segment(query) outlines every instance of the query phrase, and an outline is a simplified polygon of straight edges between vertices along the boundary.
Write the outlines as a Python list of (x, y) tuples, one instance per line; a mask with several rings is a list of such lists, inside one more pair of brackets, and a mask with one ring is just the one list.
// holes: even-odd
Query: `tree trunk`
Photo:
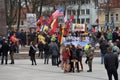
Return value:
[(39, 13), (39, 17), (40, 17), (42, 13), (42, 9), (43, 1), (45, 0), (41, 0), (40, 8)]
[(18, 4), (19, 6), (18, 19), (17, 30), (19, 30), (20, 25), (21, 13), (21, 0), (19, 0)]
[(5, 0), (0, 0), (0, 35), (5, 36), (6, 36), (7, 31), (6, 26), (6, 21), (5, 8)]

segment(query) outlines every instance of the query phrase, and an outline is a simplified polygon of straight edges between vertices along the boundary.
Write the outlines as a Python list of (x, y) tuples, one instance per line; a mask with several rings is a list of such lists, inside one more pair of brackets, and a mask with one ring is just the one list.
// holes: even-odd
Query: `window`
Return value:
[(83, 0), (81, 1), (81, 5), (85, 4), (85, 1)]
[(76, 15), (76, 11), (75, 10), (71, 10), (71, 16), (72, 14)]
[(116, 16), (116, 21), (118, 21), (119, 17), (117, 13)]
[(80, 10), (78, 8), (77, 13), (78, 17), (80, 14)]
[(83, 8), (81, 11), (81, 15), (84, 15), (85, 14), (85, 10)]
[(60, 18), (59, 21), (59, 23), (62, 23), (63, 21), (64, 20)]
[(81, 20), (81, 23), (84, 23), (85, 21), (85, 19), (83, 17)]
[(90, 14), (90, 9), (86, 9), (86, 14)]
[(67, 10), (69, 16), (70, 14), (71, 16), (71, 10)]
[(89, 23), (90, 23), (90, 19), (88, 18), (86, 18), (86, 22)]
[(78, 17), (77, 22), (78, 23), (80, 23), (80, 19)]
[(22, 19), (21, 24), (22, 25), (24, 25), (24, 21)]
[(111, 21), (114, 21), (114, 16), (115, 15), (111, 14)]
[(109, 21), (106, 19), (108, 19), (108, 15), (106, 13), (105, 17), (105, 21)]
[(90, 0), (86, 0), (86, 4), (89, 4), (90, 2)]

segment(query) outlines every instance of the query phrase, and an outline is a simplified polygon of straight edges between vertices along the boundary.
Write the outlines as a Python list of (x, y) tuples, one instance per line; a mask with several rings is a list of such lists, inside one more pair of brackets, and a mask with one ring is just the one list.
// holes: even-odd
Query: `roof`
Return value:
[(120, 0), (111, 0), (107, 3), (102, 3), (100, 4), (100, 8), (108, 8), (106, 7), (113, 8), (120, 8)]

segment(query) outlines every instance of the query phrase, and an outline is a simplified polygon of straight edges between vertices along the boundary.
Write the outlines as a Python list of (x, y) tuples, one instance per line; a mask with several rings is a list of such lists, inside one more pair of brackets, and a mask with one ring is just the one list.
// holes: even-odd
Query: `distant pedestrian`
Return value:
[(57, 66), (58, 62), (59, 53), (59, 49), (57, 44), (56, 41), (55, 43), (56, 39), (54, 36), (52, 39), (51, 37), (51, 43), (49, 45), (50, 52), (52, 56), (52, 64), (53, 66)]
[(71, 70), (69, 71), (75, 72), (76, 64), (77, 66), (77, 72), (79, 72), (78, 60), (77, 59), (76, 47), (72, 44), (70, 46), (70, 62)]
[(118, 56), (117, 54), (114, 54), (113, 49), (113, 47), (109, 47), (108, 49), (108, 53), (105, 55), (104, 60), (104, 64), (107, 71), (108, 76), (109, 80), (112, 80), (112, 74), (114, 76), (114, 80), (118, 80), (118, 75), (117, 70), (119, 65)]
[(40, 40), (38, 43), (39, 55), (38, 53), (38, 58), (39, 56), (42, 60), (44, 56), (43, 57), (44, 45)]
[[(48, 64), (49, 62), (49, 58), (51, 54), (50, 55), (49, 46), (47, 42), (44, 44), (44, 64)], [(42, 45), (42, 47), (43, 47), (43, 46)]]
[(92, 72), (92, 63), (94, 55), (94, 47), (91, 45), (90, 44), (88, 51), (88, 53), (86, 54), (88, 58), (88, 64), (89, 70), (86, 71), (88, 72)]
[(3, 42), (1, 49), (2, 53), (2, 57), (1, 64), (4, 64), (4, 58), (5, 60), (5, 64), (7, 64), (8, 60), (8, 56), (9, 46), (6, 40), (4, 41)]
[[(77, 46), (76, 54), (77, 52), (78, 66), (79, 66), (79, 62), (81, 67), (81, 71), (83, 71), (82, 55), (83, 56), (84, 51), (83, 48), (80, 45)], [(78, 68), (80, 68), (78, 67)]]
[(14, 64), (14, 54), (16, 51), (16, 47), (14, 43), (12, 42), (10, 42), (10, 55), (11, 63), (9, 64)]
[(104, 57), (107, 52), (107, 49), (109, 45), (108, 44), (107, 40), (103, 39), (100, 41), (100, 45), (101, 55), (101, 64), (105, 63), (104, 62)]
[(36, 63), (35, 54), (37, 50), (37, 49), (33, 41), (31, 41), (31, 43), (29, 51), (29, 55), (32, 62), (32, 65), (35, 65), (33, 64), (38, 65)]

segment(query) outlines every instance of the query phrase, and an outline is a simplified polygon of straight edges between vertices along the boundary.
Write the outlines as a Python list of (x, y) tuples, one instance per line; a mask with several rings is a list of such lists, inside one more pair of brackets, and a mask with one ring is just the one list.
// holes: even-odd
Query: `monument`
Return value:
[(5, 36), (6, 36), (7, 30), (6, 25), (6, 21), (5, 8), (5, 0), (0, 0), (0, 35)]

